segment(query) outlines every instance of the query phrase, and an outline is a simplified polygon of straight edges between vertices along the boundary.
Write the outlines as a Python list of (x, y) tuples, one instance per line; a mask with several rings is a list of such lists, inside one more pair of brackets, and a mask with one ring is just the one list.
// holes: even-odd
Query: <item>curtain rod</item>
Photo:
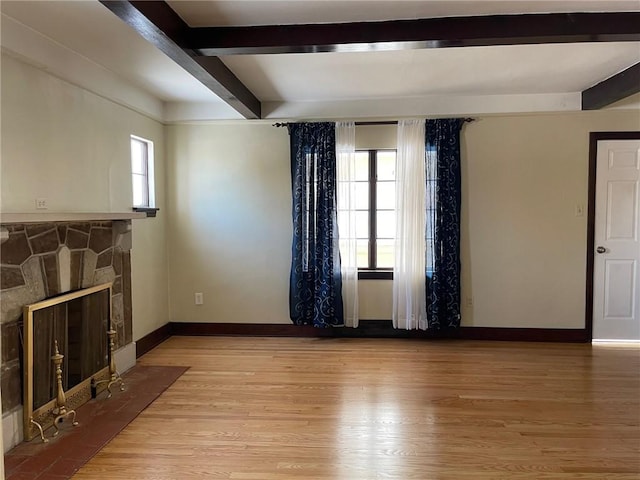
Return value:
[[(383, 125), (397, 125), (399, 121), (364, 121), (362, 122), (355, 122), (355, 126), (362, 126)], [(277, 127), (287, 127), (291, 122), (277, 122), (271, 125)], [(462, 120), (466, 123), (470, 123), (476, 121), (476, 118), (467, 117)]]

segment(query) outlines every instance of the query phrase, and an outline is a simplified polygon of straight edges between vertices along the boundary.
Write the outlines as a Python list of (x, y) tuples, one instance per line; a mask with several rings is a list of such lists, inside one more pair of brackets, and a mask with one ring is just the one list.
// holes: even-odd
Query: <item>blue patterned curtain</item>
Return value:
[(292, 214), (293, 220), (292, 263), (290, 278), (290, 317), (295, 325), (312, 325), (320, 328), (343, 324), (342, 289), (336, 205), (336, 152), (334, 123), (289, 123), (293, 204)]
[(427, 321), (429, 329), (440, 330), (460, 327), (460, 227), (461, 193), (460, 133), (464, 120), (460, 119), (427, 120), (426, 129), (426, 168), (427, 218), (426, 227), (427, 249), (426, 257)]

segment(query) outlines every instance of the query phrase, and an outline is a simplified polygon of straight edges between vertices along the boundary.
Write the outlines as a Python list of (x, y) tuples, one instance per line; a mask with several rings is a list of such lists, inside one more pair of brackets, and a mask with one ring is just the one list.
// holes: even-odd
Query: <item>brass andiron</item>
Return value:
[(92, 388), (95, 389), (99, 384), (107, 382), (107, 388), (108, 394), (107, 398), (111, 398), (112, 394), (111, 387), (115, 384), (120, 384), (120, 391), (124, 391), (124, 383), (119, 373), (116, 368), (114, 353), (115, 347), (114, 339), (117, 332), (111, 329), (106, 332), (109, 338), (109, 355), (110, 359), (109, 366), (109, 372), (110, 376), (109, 379), (97, 381), (97, 382), (92, 378)]
[(40, 436), (40, 437), (43, 443), (48, 443), (49, 441), (44, 435), (43, 429), (40, 423), (37, 422), (33, 420), (33, 416), (32, 415), (29, 419), (30, 423), (34, 425), (38, 428)]
[(55, 428), (54, 437), (58, 435), (59, 431), (58, 423), (66, 417), (72, 415), (72, 425), (77, 427), (78, 423), (75, 419), (77, 414), (74, 409), (67, 411), (66, 406), (66, 398), (62, 383), (62, 373), (61, 364), (64, 357), (59, 351), (57, 340), (55, 340), (55, 353), (51, 358), (55, 367), (57, 389), (56, 406), (54, 413), (58, 413), (54, 420), (53, 424)]

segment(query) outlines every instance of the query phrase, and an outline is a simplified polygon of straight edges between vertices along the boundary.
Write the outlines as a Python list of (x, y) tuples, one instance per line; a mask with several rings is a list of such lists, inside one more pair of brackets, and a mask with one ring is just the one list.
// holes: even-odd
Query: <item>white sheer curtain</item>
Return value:
[(355, 159), (355, 122), (336, 122), (336, 147), (338, 187), (337, 192), (339, 239), (341, 261), (343, 305), (345, 326), (357, 328), (358, 324), (358, 279), (356, 233), (356, 195), (355, 170), (356, 166)]
[(425, 258), (426, 243), (425, 236), (426, 208), (425, 159), (425, 120), (401, 120), (398, 125), (396, 178), (396, 231), (393, 291), (393, 327), (403, 329), (426, 329), (426, 289)]

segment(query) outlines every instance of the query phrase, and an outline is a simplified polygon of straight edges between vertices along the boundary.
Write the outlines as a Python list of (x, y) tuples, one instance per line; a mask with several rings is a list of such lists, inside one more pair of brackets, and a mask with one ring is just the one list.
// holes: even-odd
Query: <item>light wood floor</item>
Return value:
[(191, 367), (182, 377), (73, 477), (77, 480), (208, 479), (265, 480), (454, 479), (640, 479), (640, 349), (583, 345), (458, 341), (452, 342), (376, 339), (243, 338), (231, 337), (173, 337), (140, 360), (147, 365), (182, 365)]

